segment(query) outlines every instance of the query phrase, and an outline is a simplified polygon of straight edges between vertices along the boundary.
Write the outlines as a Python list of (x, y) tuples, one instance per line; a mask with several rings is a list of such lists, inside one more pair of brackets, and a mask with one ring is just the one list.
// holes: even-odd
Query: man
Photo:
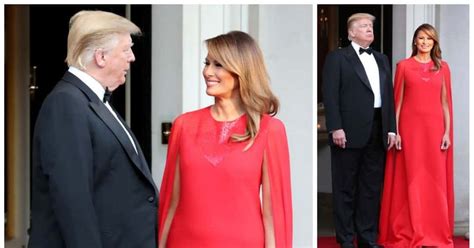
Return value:
[(378, 224), (380, 198), (384, 169), (386, 149), (390, 149), (395, 143), (395, 126), (393, 88), (391, 78), (391, 71), (387, 57), (369, 47), (374, 39), (373, 26), (374, 16), (364, 13), (358, 13), (349, 17), (347, 22), (349, 39), (353, 42), (347, 47), (331, 52), (327, 57), (323, 71), (323, 89), (327, 128), (330, 132), (331, 158), (334, 211), (337, 242), (343, 247), (353, 247), (354, 236), (356, 233), (359, 247), (378, 247), (376, 243)]
[(132, 48), (131, 34), (140, 34), (140, 29), (127, 19), (111, 13), (99, 11), (80, 11), (71, 18), (69, 28), (67, 58), (69, 69), (45, 100), (39, 114), (35, 128), (33, 142), (32, 223), (29, 247), (66, 248), (121, 248), (157, 248), (157, 211), (158, 193), (140, 146), (133, 134), (124, 121), (112, 108), (104, 97), (124, 83), (131, 62), (135, 60)]

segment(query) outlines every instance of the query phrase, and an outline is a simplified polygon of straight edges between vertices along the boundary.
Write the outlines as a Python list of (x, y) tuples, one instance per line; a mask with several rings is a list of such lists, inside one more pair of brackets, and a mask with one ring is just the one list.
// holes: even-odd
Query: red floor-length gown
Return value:
[(167, 241), (167, 247), (172, 248), (204, 247), (208, 248), (235, 247), (250, 247), (255, 248), (264, 247), (264, 229), (260, 196), (260, 188), (262, 184), (262, 163), (267, 165), (270, 183), (270, 191), (276, 247), (287, 248), (292, 247), (292, 210), (288, 145), (284, 125), (277, 119), (264, 114), (261, 120), (259, 133), (250, 149), (244, 152), (247, 142), (229, 142), (230, 135), (244, 133), (247, 115), (243, 115), (235, 121), (224, 122), (216, 121), (211, 115), (210, 106), (203, 109), (181, 115), (174, 122), (170, 139), (165, 170), (160, 192), (159, 217), (159, 235), (161, 239), (164, 222), (167, 215), (171, 197), (175, 170), (178, 163), (180, 170), (180, 199), (170, 229)]
[[(386, 169), (381, 208), (379, 243), (386, 248), (408, 248), (426, 246), (435, 246), (439, 248), (453, 247), (452, 235), (454, 222), (453, 163), (453, 123), (450, 71), (447, 63), (443, 62), (439, 71), (432, 71), (433, 62), (421, 63), (411, 57), (398, 63), (395, 78), (395, 103), (397, 108), (401, 94), (401, 86), (404, 82), (404, 91), (398, 125), (402, 143), (402, 150), (398, 151), (393, 149), (387, 153)], [(443, 82), (446, 87), (449, 105), (450, 117), (450, 135), (451, 147), (446, 151), (441, 150), (442, 138), (445, 130), (443, 113), (441, 101), (441, 92)]]

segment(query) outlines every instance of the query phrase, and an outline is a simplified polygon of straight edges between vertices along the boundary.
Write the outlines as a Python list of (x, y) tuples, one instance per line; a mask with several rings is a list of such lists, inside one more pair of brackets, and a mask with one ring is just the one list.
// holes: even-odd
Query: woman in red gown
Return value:
[(396, 149), (392, 149), (387, 155), (386, 170), (381, 209), (379, 243), (386, 248), (407, 248), (427, 246), (434, 246), (439, 248), (453, 247), (452, 235), (454, 219), (453, 170), (453, 124), (450, 69), (447, 63), (441, 60), (441, 53), (437, 31), (430, 24), (422, 24), (414, 33), (412, 45), (413, 52), (410, 58), (400, 61), (397, 65), (394, 85), (397, 127), (398, 131)]
[(207, 87), (206, 93), (215, 98), (215, 103), (208, 107), (181, 115), (174, 121), (169, 142), (166, 165), (160, 193), (159, 216), (159, 246), (173, 248), (203, 247), (207, 248), (238, 247), (275, 247), (288, 248), (292, 247), (292, 211), (289, 158), (287, 139), (283, 123), (274, 117), (279, 107), (278, 101), (271, 91), (269, 85), (269, 79), (264, 63), (262, 54), (257, 44), (248, 34), (238, 31), (234, 31), (206, 40), (208, 51), (203, 72)]

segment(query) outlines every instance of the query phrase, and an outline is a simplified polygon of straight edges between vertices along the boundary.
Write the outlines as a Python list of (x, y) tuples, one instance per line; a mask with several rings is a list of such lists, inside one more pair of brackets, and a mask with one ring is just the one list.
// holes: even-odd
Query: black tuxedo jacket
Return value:
[[(366, 145), (370, 137), (373, 119), (374, 97), (366, 72), (357, 54), (351, 44), (344, 48), (336, 50), (328, 54), (325, 63), (323, 71), (323, 90), (327, 129), (330, 131), (341, 129), (345, 131), (347, 141), (346, 148), (360, 148)], [(383, 144), (387, 146), (387, 136), (388, 132), (396, 132), (394, 107), (393, 88), (391, 72), (387, 56), (375, 51), (373, 53), (379, 69), (382, 106)], [(330, 132), (329, 143), (333, 146), (332, 135)]]
[(71, 73), (66, 72), (63, 78), (45, 99), (36, 122), (33, 141), (32, 198), (32, 209), (31, 232), (29, 247), (60, 248), (96, 248), (100, 247), (117, 248), (157, 248), (157, 212), (158, 192), (138, 142), (121, 118), (121, 120), (134, 140), (139, 154), (137, 154), (123, 129), (115, 118), (92, 90)]

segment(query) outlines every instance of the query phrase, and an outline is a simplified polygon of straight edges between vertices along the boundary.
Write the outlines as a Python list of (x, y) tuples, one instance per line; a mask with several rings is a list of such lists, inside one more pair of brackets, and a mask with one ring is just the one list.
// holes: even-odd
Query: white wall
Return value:
[(152, 7), (152, 104), (151, 110), (152, 114), (152, 171), (153, 177), (158, 187), (160, 187), (166, 156), (167, 145), (161, 144), (161, 122), (172, 122), (176, 116), (182, 112), (182, 72), (183, 68), (182, 47), (182, 22), (182, 5), (160, 5)]
[(204, 95), (204, 88), (200, 72), (206, 52), (202, 45), (203, 40), (232, 29), (247, 31), (257, 40), (263, 51), (272, 82), (272, 88), (281, 101), (281, 111), (277, 116), (285, 123), (289, 140), (292, 171), (294, 222), (294, 247), (312, 247), (312, 100), (312, 5), (186, 5), (182, 6), (154, 5), (152, 9), (153, 16), (152, 25), (152, 139), (152, 167), (154, 179), (160, 186), (166, 153), (166, 146), (160, 144), (161, 121), (171, 121), (180, 113), (196, 109), (210, 104), (210, 98)]
[(313, 69), (312, 62), (312, 5), (291, 6), (271, 5), (264, 5), (259, 8), (258, 15), (258, 41), (263, 51), (265, 59), (271, 78), (272, 88), (281, 101), (281, 111), (277, 116), (285, 123), (290, 149), (292, 177), (294, 216), (294, 246), (299, 247), (311, 247), (311, 241), (313, 232), (312, 227), (312, 130), (313, 123), (312, 82)]
[(439, 24), (438, 28), (443, 59), (448, 62), (451, 70), (453, 99), (454, 130), (454, 177), (455, 199), (455, 232), (462, 234), (468, 231), (469, 223), (469, 119), (469, 55), (469, 21), (469, 9), (468, 5), (441, 5), (439, 9)]

